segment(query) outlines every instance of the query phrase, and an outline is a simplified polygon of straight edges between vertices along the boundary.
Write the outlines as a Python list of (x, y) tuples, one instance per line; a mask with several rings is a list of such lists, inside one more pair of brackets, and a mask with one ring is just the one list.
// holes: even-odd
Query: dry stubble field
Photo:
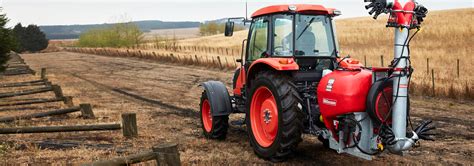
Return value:
[[(49, 80), (62, 86), (65, 94), (74, 97), (76, 103), (91, 103), (97, 118), (92, 120), (81, 120), (80, 123), (104, 123), (120, 121), (120, 112), (136, 112), (139, 126), (139, 138), (131, 140), (123, 139), (120, 132), (85, 132), (44, 134), (0, 135), (2, 142), (2, 150), (0, 154), (0, 160), (3, 164), (20, 163), (81, 163), (135, 153), (148, 149), (155, 144), (171, 141), (179, 143), (179, 148), (183, 164), (188, 165), (196, 164), (200, 165), (243, 164), (271, 164), (254, 156), (247, 139), (245, 126), (231, 126), (227, 140), (223, 141), (207, 140), (202, 136), (198, 110), (201, 90), (197, 85), (201, 82), (209, 80), (222, 80), (229, 86), (232, 73), (227, 71), (212, 70), (194, 66), (179, 66), (171, 64), (152, 62), (129, 58), (118, 58), (63, 52), (55, 53), (29, 54), (21, 55), (31, 67), (38, 70), (44, 66), (49, 70)], [(421, 118), (434, 120), (439, 128), (436, 142), (422, 142), (421, 146), (409, 152), (409, 156), (403, 157), (383, 154), (372, 161), (366, 161), (346, 155), (338, 155), (334, 151), (326, 149), (312, 136), (306, 135), (295, 156), (281, 165), (307, 164), (322, 165), (333, 164), (337, 165), (402, 164), (437, 164), (450, 165), (457, 164), (472, 165), (474, 160), (473, 153), (473, 101), (463, 102), (441, 99), (421, 98), (417, 97), (411, 102), (415, 122)], [(74, 114), (65, 120), (45, 119), (38, 119), (31, 121), (22, 121), (12, 124), (1, 126), (57, 125), (78, 124)], [(78, 142), (84, 145), (72, 149), (41, 149), (31, 143), (44, 141), (55, 142)], [(27, 113), (27, 111), (12, 111), (12, 108), (1, 108), (0, 116)], [(30, 108), (34, 111), (54, 109), (51, 105)], [(8, 77), (0, 82), (11, 82), (25, 78)], [(239, 119), (240, 115), (234, 115), (232, 119)]]

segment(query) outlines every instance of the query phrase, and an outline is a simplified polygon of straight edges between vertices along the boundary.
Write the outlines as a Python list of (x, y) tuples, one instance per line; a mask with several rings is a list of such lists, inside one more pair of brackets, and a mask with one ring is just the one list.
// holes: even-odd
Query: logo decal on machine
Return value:
[(337, 105), (337, 101), (335, 100), (324, 98), (323, 99), (323, 104), (329, 105), (332, 106), (336, 106)]
[(335, 81), (335, 79), (330, 79), (329, 78), (328, 83), (326, 87), (326, 91), (331, 92), (333, 87), (333, 85)]

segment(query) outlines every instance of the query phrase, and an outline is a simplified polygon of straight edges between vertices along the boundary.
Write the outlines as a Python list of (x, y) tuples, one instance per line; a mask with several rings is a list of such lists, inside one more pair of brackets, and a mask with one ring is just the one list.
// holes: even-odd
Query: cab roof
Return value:
[(258, 10), (254, 13), (252, 14), (252, 18), (253, 18), (265, 15), (280, 13), (284, 13), (293, 12), (305, 14), (320, 14), (324, 15), (325, 14), (332, 15), (335, 9), (331, 8), (325, 8), (324, 6), (320, 5), (297, 4), (291, 4), (289, 5), (277, 5), (265, 7)]

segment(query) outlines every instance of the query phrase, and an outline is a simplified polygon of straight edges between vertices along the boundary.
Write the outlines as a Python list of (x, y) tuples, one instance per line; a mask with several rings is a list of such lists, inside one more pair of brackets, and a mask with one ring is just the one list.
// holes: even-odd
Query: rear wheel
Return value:
[(228, 127), (229, 127), (228, 122), (228, 115), (222, 116), (212, 116), (212, 113), (211, 104), (208, 98), (206, 91), (202, 93), (200, 106), (202, 127), (203, 133), (206, 138), (213, 139), (218, 139), (222, 140), (226, 138)]
[(282, 161), (296, 149), (297, 145), (301, 142), (303, 116), (302, 112), (298, 106), (300, 99), (294, 85), (290, 82), (291, 78), (280, 74), (280, 75), (270, 72), (260, 72), (256, 77), (251, 86), (251, 97), (247, 103), (248, 107), (246, 115), (247, 122), (247, 126), (251, 144), (256, 154), (263, 158), (274, 161)]

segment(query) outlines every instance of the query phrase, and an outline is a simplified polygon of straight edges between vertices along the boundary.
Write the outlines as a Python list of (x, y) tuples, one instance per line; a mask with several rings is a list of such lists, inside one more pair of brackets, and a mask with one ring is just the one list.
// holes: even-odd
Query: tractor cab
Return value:
[[(299, 67), (309, 69), (329, 67), (327, 62), (325, 64), (319, 62), (334, 60), (338, 55), (338, 45), (336, 39), (334, 28), (333, 17), (340, 15), (339, 11), (332, 9), (328, 9), (320, 5), (279, 5), (277, 6), (270, 6), (256, 11), (252, 16), (251, 24), (247, 41), (245, 57), (242, 57), (244, 66), (250, 67), (252, 63), (261, 58), (280, 58), (293, 59)], [(232, 36), (234, 23), (230, 19), (226, 25), (225, 36)]]

